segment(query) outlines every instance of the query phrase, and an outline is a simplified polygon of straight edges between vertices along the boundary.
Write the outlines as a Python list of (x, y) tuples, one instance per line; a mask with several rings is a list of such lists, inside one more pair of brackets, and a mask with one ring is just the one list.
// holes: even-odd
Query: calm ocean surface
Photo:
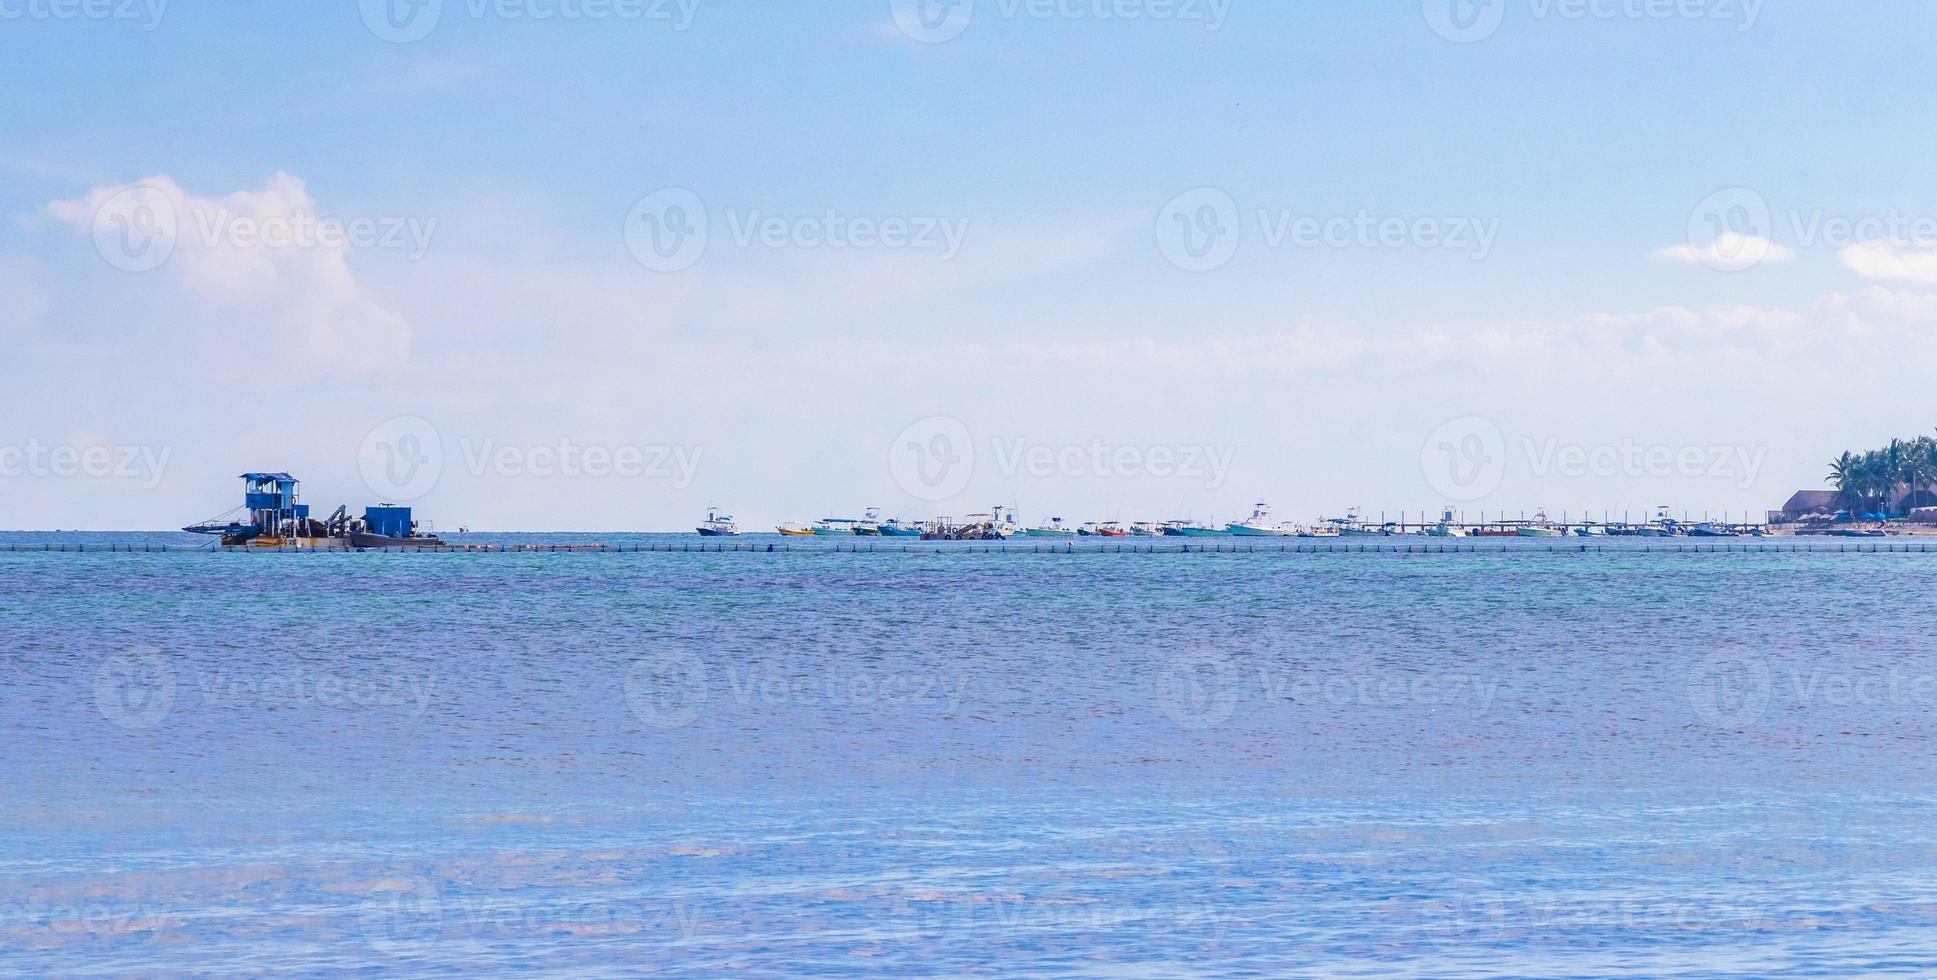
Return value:
[[(1526, 546), (1500, 554), (710, 554), (1, 554), (0, 970), (25, 974), (298, 971), (818, 974), (1833, 976), (1937, 971), (1937, 608), (1937, 554), (1573, 552)], [(85, 536), (85, 541), (182, 541), (182, 535)], [(81, 537), (0, 535), (1, 545)]]

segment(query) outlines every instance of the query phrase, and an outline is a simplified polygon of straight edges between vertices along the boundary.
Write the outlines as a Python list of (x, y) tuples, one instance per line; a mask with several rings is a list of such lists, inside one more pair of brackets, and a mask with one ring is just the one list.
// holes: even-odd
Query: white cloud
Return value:
[(1925, 283), (1937, 283), (1937, 251), (1923, 250), (1904, 251), (1891, 244), (1850, 245), (1841, 251), (1840, 256), (1843, 265), (1863, 278), (1873, 280), (1898, 280)]
[[(167, 278), (209, 308), (235, 308), (261, 320), (260, 336), (272, 344), (264, 357), (318, 370), (352, 374), (377, 373), (401, 367), (409, 356), (411, 332), (405, 319), (372, 298), (347, 265), (348, 241), (311, 230), (320, 217), (302, 179), (277, 172), (261, 190), (235, 192), (220, 198), (194, 196), (164, 174), (131, 183), (94, 188), (81, 198), (49, 202), (46, 213), (91, 237), (109, 266)], [(271, 228), (290, 229), (293, 237), (285, 242), (271, 239)], [(126, 245), (130, 233), (137, 236), (138, 248)]]
[(1661, 248), (1652, 253), (1653, 257), (1724, 270), (1739, 270), (1764, 262), (1789, 262), (1796, 256), (1793, 250), (1758, 236), (1724, 232), (1706, 246), (1698, 248), (1689, 243)]

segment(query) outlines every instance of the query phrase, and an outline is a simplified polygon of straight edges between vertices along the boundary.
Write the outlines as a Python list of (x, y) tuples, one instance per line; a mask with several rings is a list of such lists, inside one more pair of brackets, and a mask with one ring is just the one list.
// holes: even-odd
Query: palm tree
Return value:
[(1843, 499), (1843, 506), (1854, 513), (1858, 510), (1864, 477), (1861, 459), (1846, 450), (1835, 460), (1830, 463), (1830, 474), (1826, 482), (1832, 483)]

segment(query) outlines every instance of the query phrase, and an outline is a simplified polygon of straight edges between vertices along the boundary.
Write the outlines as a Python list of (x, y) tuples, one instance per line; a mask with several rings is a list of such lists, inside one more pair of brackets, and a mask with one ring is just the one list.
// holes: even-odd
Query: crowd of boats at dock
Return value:
[[(1303, 538), (1384, 537), (1411, 535), (1445, 538), (1486, 537), (1552, 538), (1567, 537), (1696, 537), (1727, 538), (1764, 535), (1763, 526), (1715, 521), (1690, 522), (1673, 518), (1665, 505), (1649, 520), (1634, 522), (1552, 520), (1543, 509), (1529, 519), (1504, 519), (1468, 524), (1447, 508), (1435, 522), (1367, 521), (1353, 508), (1344, 517), (1324, 518), (1309, 524), (1275, 520), (1267, 503), (1259, 502), (1246, 520), (1221, 523), (1184, 520), (1131, 522), (1105, 521), (1075, 523), (1053, 516), (1033, 525), (1025, 525), (1010, 508), (998, 507), (960, 519), (941, 517), (923, 522), (881, 517), (880, 508), (869, 508), (861, 518), (828, 517), (811, 523), (797, 522), (779, 525), (775, 530), (783, 536), (868, 536), (955, 541), (988, 541), (1018, 538), (1214, 537), (1219, 536)], [(742, 532), (732, 517), (713, 507), (696, 531), (705, 537), (737, 536)], [(1871, 533), (1852, 531), (1852, 536)]]

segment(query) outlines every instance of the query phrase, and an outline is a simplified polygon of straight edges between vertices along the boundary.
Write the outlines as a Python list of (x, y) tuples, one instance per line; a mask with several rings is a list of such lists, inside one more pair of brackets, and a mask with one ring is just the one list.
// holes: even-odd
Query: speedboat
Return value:
[(706, 521), (697, 527), (697, 532), (704, 537), (737, 536), (740, 532), (731, 515), (718, 514), (718, 507), (709, 507)]
[(1271, 523), (1268, 504), (1260, 502), (1255, 505), (1253, 514), (1244, 521), (1227, 523), (1225, 530), (1232, 535), (1278, 537), (1293, 536), (1297, 533), (1295, 528), (1284, 523)]
[(789, 522), (776, 527), (776, 532), (784, 536), (797, 537), (813, 536), (815, 532), (811, 527), (799, 522)]
[(1128, 534), (1117, 521), (1097, 523), (1093, 532), (1096, 536), (1109, 537), (1124, 537)]
[(869, 507), (860, 521), (856, 522), (853, 528), (853, 533), (860, 536), (880, 536), (881, 532), (879, 511), (879, 507)]
[(1572, 529), (1575, 535), (1581, 537), (1607, 536), (1607, 528), (1603, 525), (1591, 521)]
[(1148, 537), (1160, 536), (1162, 532), (1158, 525), (1150, 522), (1137, 522), (1130, 525), (1127, 532), (1129, 536)]

